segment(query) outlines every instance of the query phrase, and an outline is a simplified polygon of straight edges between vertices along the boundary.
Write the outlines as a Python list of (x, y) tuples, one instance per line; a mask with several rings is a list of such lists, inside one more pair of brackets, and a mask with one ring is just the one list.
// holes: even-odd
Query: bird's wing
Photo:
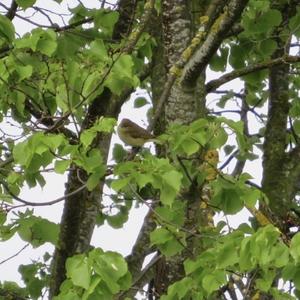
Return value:
[(139, 127), (139, 130), (137, 130), (134, 128), (127, 128), (127, 132), (132, 136), (130, 137), (137, 138), (151, 139), (156, 138), (153, 135), (146, 130), (141, 127)]

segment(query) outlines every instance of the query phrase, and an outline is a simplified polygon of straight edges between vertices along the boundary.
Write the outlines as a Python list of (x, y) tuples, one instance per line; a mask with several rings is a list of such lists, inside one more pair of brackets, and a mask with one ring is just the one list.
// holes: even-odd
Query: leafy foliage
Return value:
[[(17, 235), (34, 249), (48, 243), (57, 248), (52, 258), (47, 252), (41, 260), (18, 266), (25, 288), (9, 281), (0, 283), (0, 297), (42, 298), (56, 280), (61, 280), (53, 299), (112, 299), (133, 295), (149, 282), (143, 278), (163, 275), (158, 272), (161, 260), (168, 264), (179, 264), (183, 274), (155, 278), (165, 284), (163, 291), (147, 291), (162, 299), (220, 299), (226, 292), (257, 300), (262, 294), (277, 299), (296, 299), (300, 294), (299, 178), (300, 170), (298, 166), (300, 121), (299, 90), (299, 38), (300, 8), (295, 1), (250, 0), (232, 28), (219, 37), (230, 4), (243, 2), (232, 0), (222, 9), (214, 8), (215, 15), (197, 17), (198, 11), (210, 11), (209, 1), (200, 1), (201, 7), (185, 13), (193, 16), (193, 32), (197, 32), (186, 49), (172, 68), (176, 73), (164, 73), (170, 62), (160, 65), (160, 60), (173, 59), (172, 36), (169, 31), (161, 41), (155, 22), (167, 17), (163, 1), (139, 1), (135, 7), (108, 7), (89, 8), (82, 3), (68, 9), (69, 19), (62, 13), (53, 12), (32, 0), (16, 0), (10, 8), (0, 4), (8, 12), (0, 15), (0, 118), (1, 122), (0, 151), (0, 239), (4, 243)], [(150, 103), (155, 108), (148, 113), (158, 135), (156, 153), (144, 148), (132, 153), (120, 144), (113, 144), (112, 160), (108, 159), (110, 137), (114, 132), (121, 105), (138, 89), (141, 96), (134, 98), (134, 117)], [(129, 219), (133, 206), (150, 208), (131, 255), (124, 257), (120, 254), (89, 245), (92, 229), (105, 223), (114, 228), (122, 228)], [(30, 189), (46, 186), (49, 172), (67, 177), (65, 196), (47, 203), (23, 200), (21, 192), (27, 185)], [(30, 207), (50, 205), (65, 202), (64, 216), (60, 225), (40, 216)], [(198, 70), (201, 75), (207, 65), (214, 72), (228, 73), (224, 76), (206, 73), (217, 78), (207, 83), (198, 82), (194, 91), (191, 81), (186, 87), (181, 76)], [(20, 36), (14, 21), (19, 16), (30, 21), (35, 28)], [(242, 171), (254, 161), (262, 168), (262, 186), (252, 182), (255, 172)], [(242, 219), (239, 225), (232, 227), (228, 219), (246, 209), (252, 214), (251, 221)], [(272, 189), (283, 190), (282, 212), (273, 208), (278, 204), (272, 197)], [(215, 90), (221, 85), (239, 77), (240, 92), (234, 86), (226, 90)], [(167, 102), (174, 104), (176, 123), (169, 119)], [(35, 24), (34, 15), (44, 16), (49, 25)], [(273, 115), (268, 112), (284, 99), (286, 103)], [(145, 256), (155, 253), (155, 258), (142, 269)], [(57, 24), (51, 19), (57, 14), (69, 23)], [(203, 104), (206, 108), (191, 121), (190, 116)], [(171, 30), (177, 26), (169, 26), (172, 18), (166, 18), (164, 30)], [(208, 92), (217, 92), (212, 105), (208, 101)], [(208, 50), (212, 49), (199, 64), (196, 60)], [(180, 45), (184, 40), (177, 31), (176, 41)], [(267, 170), (267, 160), (272, 160), (274, 168)], [(268, 176), (273, 180), (271, 188), (265, 183)], [(56, 0), (57, 7), (62, 8), (65, 1)], [(105, 200), (105, 189), (109, 190), (109, 204)], [(276, 97), (268, 111), (266, 103)], [(189, 107), (192, 98), (197, 98), (194, 106)], [(220, 38), (212, 47), (206, 44)], [(289, 65), (285, 71), (274, 69)], [(29, 18), (26, 14), (29, 10), (35, 13)], [(64, 260), (57, 259), (58, 254), (65, 255)], [(274, 142), (270, 149), (267, 144), (270, 139)], [(280, 85), (288, 81), (286, 90)], [(179, 7), (176, 13), (188, 8)], [(70, 229), (69, 236), (62, 236)]]

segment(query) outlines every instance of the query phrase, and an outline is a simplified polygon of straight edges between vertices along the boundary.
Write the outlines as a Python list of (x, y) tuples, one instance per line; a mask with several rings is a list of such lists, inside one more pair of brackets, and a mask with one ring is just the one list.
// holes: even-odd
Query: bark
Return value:
[[(270, 67), (269, 76), (269, 102), (268, 117), (265, 134), (263, 162), (263, 173), (262, 188), (270, 202), (271, 211), (281, 220), (280, 224), (284, 227), (282, 220), (285, 220), (288, 211), (291, 206), (291, 200), (289, 196), (291, 193), (291, 174), (287, 151), (286, 152), (287, 124), (287, 120), (289, 109), (289, 64), (283, 64)], [(290, 42), (289, 38), (281, 31), (288, 23), (289, 19), (295, 12), (295, 8), (296, 2), (284, 5), (279, 5), (275, 1), (272, 6), (281, 11), (283, 19), (282, 23), (275, 32), (277, 45), (277, 49), (273, 55), (273, 59), (283, 56), (286, 52)]]
[[(179, 59), (181, 54), (188, 45), (191, 39), (191, 26), (192, 22), (189, 13), (189, 9), (187, 1), (181, 0), (169, 0), (163, 2), (162, 9), (163, 35), (164, 59), (165, 57), (164, 65), (166, 70), (169, 70)], [(193, 92), (190, 94), (185, 94), (176, 82), (171, 89), (170, 94), (164, 106), (164, 118), (167, 126), (173, 122), (184, 123), (189, 123), (196, 118), (195, 108), (196, 104), (194, 99), (192, 97)], [(164, 258), (157, 263), (154, 277), (153, 294), (158, 297), (166, 292), (168, 286), (173, 282), (184, 276), (183, 264), (184, 256), (175, 256), (169, 259)]]
[[(224, 39), (234, 24), (240, 17), (242, 13), (248, 2), (248, 0), (231, 0), (225, 8), (223, 13), (219, 16), (211, 27), (209, 32), (206, 37), (204, 42), (198, 48), (189, 60), (185, 66), (183, 71), (182, 78), (183, 85), (188, 86), (194, 86), (198, 78), (201, 73), (206, 67), (210, 59), (214, 54), (217, 50)], [(216, 13), (218, 16), (218, 11)]]
[[(287, 124), (289, 109), (289, 74), (290, 64), (283, 64), (274, 66), (269, 69), (269, 99), (268, 116), (263, 147), (263, 168), (262, 189), (268, 198), (269, 202), (268, 208), (265, 204), (261, 204), (261, 208), (267, 215), (271, 215), (274, 222), (280, 229), (282, 233), (288, 235), (289, 231), (287, 220), (292, 204), (291, 193), (295, 179), (299, 177), (291, 172), (289, 155), (287, 151)], [(274, 32), (275, 40), (277, 44), (277, 48), (272, 58), (277, 58), (287, 53), (290, 45), (290, 37), (284, 34), (284, 29), (288, 24), (290, 17), (294, 16), (297, 1), (291, 1), (289, 4), (278, 1), (274, 1), (271, 7), (281, 11), (282, 18), (282, 22)], [(250, 299), (256, 292), (255, 281), (254, 279), (249, 289)], [(261, 293), (260, 299), (273, 299), (273, 296), (268, 293)], [(278, 286), (278, 279), (274, 278), (273, 286)], [(295, 172), (299, 174), (299, 167), (297, 167)]]

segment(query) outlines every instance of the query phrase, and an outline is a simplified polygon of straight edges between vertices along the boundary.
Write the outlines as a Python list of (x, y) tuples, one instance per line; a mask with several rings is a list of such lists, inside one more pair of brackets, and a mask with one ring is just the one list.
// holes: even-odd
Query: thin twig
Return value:
[(77, 189), (63, 196), (53, 200), (46, 202), (31, 202), (23, 199), (19, 197), (12, 192), (7, 184), (7, 183), (0, 179), (0, 182), (3, 186), (9, 195), (13, 197), (15, 200), (20, 202), (24, 204), (24, 206), (43, 206), (52, 205), (62, 201), (69, 197), (70, 197), (78, 193), (84, 189), (86, 188), (86, 184), (83, 185)]
[(248, 74), (268, 68), (274, 66), (287, 63), (290, 64), (300, 62), (300, 56), (293, 56), (287, 55), (289, 56), (285, 56), (277, 58), (273, 60), (270, 60), (259, 63), (258, 64), (250, 65), (244, 68), (234, 70), (226, 74), (225, 74), (217, 79), (209, 81), (206, 85), (206, 92), (209, 93), (213, 92), (219, 87), (224, 84), (237, 78), (239, 78)]
[(27, 244), (23, 246), (20, 250), (11, 256), (1, 261), (0, 260), (0, 265), (1, 265), (12, 259), (17, 256), (23, 251), (30, 245), (28, 242)]
[(239, 152), (239, 150), (235, 150), (228, 158), (219, 168), (219, 170), (221, 170), (225, 168), (232, 160), (232, 159), (236, 157)]

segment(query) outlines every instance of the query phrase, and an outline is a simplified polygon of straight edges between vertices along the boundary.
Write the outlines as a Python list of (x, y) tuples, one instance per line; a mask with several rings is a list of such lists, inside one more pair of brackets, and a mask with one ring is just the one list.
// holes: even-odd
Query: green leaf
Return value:
[(9, 224), (11, 225), (4, 226), (0, 226), (0, 240), (2, 241), (6, 241), (13, 237), (16, 232), (17, 232), (18, 228), (18, 227), (13, 224)]
[(167, 172), (161, 176), (164, 181), (164, 183), (169, 184), (167, 185), (171, 186), (177, 193), (180, 189), (182, 177), (182, 174), (179, 172), (174, 170), (170, 170), (172, 171)]
[(80, 141), (86, 148), (91, 144), (95, 137), (96, 137), (97, 133), (96, 131), (90, 130), (89, 129), (84, 131), (83, 131), (80, 136)]
[(299, 27), (300, 21), (300, 9), (298, 6), (297, 8), (297, 12), (293, 17), (289, 18), (289, 27), (292, 32), (292, 34), (299, 38), (300, 34), (300, 25)]
[(100, 275), (110, 290), (113, 294), (117, 293), (120, 289), (120, 285), (118, 282), (121, 278), (125, 276), (128, 270), (126, 261), (124, 259), (120, 254), (114, 252), (108, 251), (108, 252), (94, 256), (94, 269), (97, 274)]
[(225, 271), (220, 270), (216, 270), (211, 273), (204, 276), (202, 281), (202, 285), (205, 290), (210, 294), (214, 291), (215, 291), (226, 282), (226, 275)]
[(282, 270), (282, 278), (285, 282), (292, 279), (295, 275), (297, 271), (298, 269), (299, 271), (299, 266), (298, 266), (293, 263), (287, 263)]
[(193, 284), (193, 279), (189, 277), (186, 277), (181, 280), (174, 283), (168, 287), (168, 296), (163, 296), (162, 295), (161, 300), (168, 299), (182, 299), (189, 293), (192, 288)]
[(184, 263), (184, 269), (186, 274), (188, 275), (193, 273), (197, 273), (200, 268), (202, 271), (203, 266), (207, 263), (208, 265), (209, 263), (214, 264), (215, 262), (215, 256), (213, 252), (209, 250), (202, 253), (198, 256), (196, 260), (187, 259)]
[(186, 141), (181, 144), (183, 145), (181, 145), (184, 151), (187, 155), (191, 155), (195, 153), (199, 150), (200, 146), (196, 141), (192, 140), (186, 140)]
[(176, 192), (172, 187), (168, 185), (164, 185), (161, 189), (161, 193), (160, 198), (161, 202), (165, 205), (171, 206), (173, 203), (175, 199), (177, 193)]
[(150, 237), (151, 244), (160, 245), (158, 244), (163, 244), (173, 239), (173, 234), (172, 236), (171, 232), (164, 228), (158, 228), (151, 232)]
[(181, 239), (181, 243), (176, 239), (175, 238), (164, 244), (158, 245), (159, 250), (167, 257), (170, 257), (179, 253), (183, 250), (185, 245), (185, 241)]
[(287, 246), (279, 242), (277, 246), (272, 248), (270, 255), (273, 259), (274, 260), (274, 264), (276, 267), (277, 268), (281, 268), (287, 265), (290, 259), (289, 254), (289, 250)]
[(53, 245), (57, 245), (59, 230), (59, 226), (56, 224), (46, 219), (42, 219), (41, 217), (29, 216), (27, 217), (23, 217), (19, 219), (18, 224), (19, 224), (18, 231), (19, 236), (24, 240), (31, 243), (35, 247), (39, 246), (45, 243), (45, 242), (49, 242), (53, 244)]
[(111, 188), (115, 190), (116, 191), (118, 191), (122, 189), (130, 183), (131, 179), (130, 177), (127, 177), (119, 179), (113, 181), (111, 184)]
[(243, 131), (244, 129), (244, 125), (242, 121), (234, 121), (227, 119), (223, 117), (221, 117), (217, 119), (217, 121), (222, 123), (222, 122), (229, 126), (235, 133), (236, 134), (236, 138), (239, 148), (242, 154), (247, 148), (247, 142)]
[(230, 51), (229, 62), (232, 67), (236, 69), (242, 68), (245, 67), (246, 57), (248, 51), (242, 51), (244, 50), (241, 45), (232, 45)]
[(266, 39), (262, 41), (261, 41), (258, 46), (261, 53), (264, 58), (267, 59), (271, 56), (276, 49), (277, 47), (277, 43), (272, 39)]
[(69, 58), (75, 55), (78, 51), (85, 43), (85, 41), (80, 35), (79, 29), (73, 29), (73, 34), (69, 34), (67, 31), (65, 34), (60, 34), (57, 39), (57, 45), (56, 56), (59, 58)]
[(236, 147), (233, 145), (225, 145), (223, 149), (225, 153), (225, 155), (227, 155), (231, 154)]
[(181, 252), (184, 247), (185, 240), (181, 240), (181, 244), (178, 240), (178, 239), (175, 234), (164, 228), (158, 228), (151, 232), (150, 235), (150, 241), (152, 245), (156, 245), (159, 249), (164, 255), (169, 256), (175, 255), (175, 254)]
[(10, 43), (14, 40), (15, 32), (14, 26), (13, 25), (11, 21), (6, 17), (1, 14), (0, 15), (0, 42), (4, 41)]
[(56, 224), (46, 219), (39, 219), (39, 221), (34, 223), (31, 229), (33, 233), (33, 238), (42, 242), (49, 242), (56, 246), (57, 244), (59, 232), (59, 228), (58, 224)]
[(134, 104), (134, 108), (139, 108), (144, 106), (148, 104), (149, 103), (147, 99), (144, 97), (137, 97), (136, 99), (135, 97)]
[(294, 259), (296, 263), (299, 263), (300, 261), (300, 233), (296, 233), (293, 237), (291, 241), (290, 248), (290, 253)]
[(45, 286), (46, 284), (45, 280), (42, 280), (37, 277), (40, 267), (38, 263), (33, 264), (25, 265), (20, 265), (18, 269), (18, 270), (22, 276), (22, 280), (26, 283), (26, 286), (29, 292), (29, 293), (33, 299), (38, 299), (41, 295), (42, 290)]
[(71, 163), (71, 161), (69, 160), (57, 160), (56, 159), (54, 168), (56, 173), (60, 174), (64, 174), (65, 172), (69, 167)]
[(295, 273), (293, 277), (293, 282), (295, 285), (296, 289), (300, 290), (300, 273), (299, 268)]
[(153, 178), (152, 174), (137, 174), (134, 176), (139, 188), (141, 189), (145, 187), (148, 183), (152, 183), (153, 182)]
[(238, 226), (238, 230), (244, 233), (249, 234), (253, 234), (254, 232), (253, 228), (248, 224), (247, 223), (243, 223)]
[(95, 13), (94, 20), (95, 26), (96, 28), (100, 28), (104, 35), (105, 36), (111, 37), (112, 35), (114, 26), (117, 21), (119, 17), (119, 13), (116, 11), (111, 11), (105, 10), (101, 9), (103, 10), (97, 10), (96, 15)]
[(295, 120), (293, 123), (293, 128), (296, 134), (299, 135), (300, 133), (300, 120)]
[(276, 273), (274, 270), (268, 269), (267, 271), (263, 272), (263, 274), (262, 278), (258, 278), (255, 283), (258, 289), (264, 292), (268, 292), (271, 287), (272, 284), (274, 280)]
[(74, 285), (81, 287), (87, 290), (90, 284), (91, 276), (90, 266), (89, 268), (87, 257), (83, 254), (78, 254), (68, 258), (66, 262), (66, 266), (67, 276), (70, 278)]
[(254, 17), (250, 16), (249, 14), (244, 17), (243, 20), (242, 24), (248, 34), (255, 35), (261, 33), (267, 34), (266, 33), (271, 31), (274, 27), (279, 25), (281, 23), (282, 19), (281, 13), (279, 10), (273, 9), (269, 9), (266, 11), (261, 12), (258, 14), (254, 15)]
[(212, 135), (212, 136), (209, 140), (208, 147), (212, 149), (216, 149), (219, 148), (225, 144), (228, 138), (228, 134), (226, 132), (223, 128), (218, 128), (217, 130), (213, 130)]
[(239, 263), (241, 270), (248, 270), (254, 267), (256, 263), (255, 260), (253, 260), (250, 248), (251, 244), (251, 240), (250, 237), (247, 237), (242, 241), (240, 249), (240, 258)]
[(276, 26), (279, 26), (282, 21), (281, 11), (274, 9), (270, 9), (261, 15), (261, 23), (264, 27), (265, 25), (265, 30), (271, 29)]
[(148, 33), (147, 32), (143, 32), (140, 36), (140, 37), (136, 45), (136, 48), (138, 48), (138, 57), (142, 57), (147, 58), (150, 62), (153, 52), (153, 50), (157, 44), (153, 37)]
[(86, 147), (88, 147), (92, 142), (96, 136), (98, 132), (112, 133), (113, 129), (116, 124), (116, 120), (113, 118), (103, 118), (101, 117), (95, 122), (93, 126), (86, 130), (81, 134), (80, 139), (81, 143)]
[(103, 41), (103, 40), (98, 39), (94, 41), (90, 44), (90, 51), (93, 57), (97, 58), (99, 61), (104, 62), (108, 62), (109, 60), (109, 56), (108, 56), (106, 47)]
[(233, 183), (228, 182), (219, 176), (215, 181), (211, 183), (212, 186), (214, 191), (213, 196), (211, 200), (211, 203), (228, 214), (234, 214), (241, 210), (243, 207), (243, 200), (241, 197), (241, 191), (238, 186)]
[(175, 201), (172, 206), (171, 210), (169, 206), (158, 206), (155, 210), (160, 217), (165, 221), (170, 223), (179, 225), (179, 226), (183, 225), (185, 216), (185, 210), (186, 212), (185, 206), (187, 205), (183, 202), (177, 201)]
[(239, 261), (239, 257), (237, 252), (236, 247), (234, 243), (228, 243), (219, 249), (218, 250), (216, 255), (217, 257), (217, 263), (219, 268), (225, 268), (229, 266), (233, 266), (235, 264)]
[(74, 161), (77, 165), (83, 167), (89, 174), (96, 173), (100, 173), (106, 171), (104, 170), (103, 159), (100, 150), (96, 148), (92, 148), (92, 150), (88, 151), (88, 154), (84, 153), (81, 155), (79, 154)]
[[(16, 108), (18, 113), (22, 116), (25, 116), (24, 112), (25, 106), (25, 101), (26, 97), (23, 93), (15, 91), (12, 91), (10, 94), (11, 100), (14, 104)], [(21, 81), (20, 77), (19, 80)], [(22, 79), (24, 79), (23, 77)]]
[(55, 31), (51, 29), (45, 30), (44, 30), (40, 28), (35, 28), (37, 29), (32, 30), (32, 32), (27, 34), (21, 39), (17, 39), (15, 43), (17, 48), (29, 48), (33, 50), (34, 51), (40, 51), (41, 53), (51, 57), (52, 55), (55, 51), (57, 47), (56, 35)]
[(161, 200), (164, 205), (172, 205), (173, 202), (176, 196), (180, 189), (182, 177), (181, 173), (174, 170), (170, 170), (172, 171), (167, 172), (162, 175), (162, 181), (161, 196)]
[(123, 147), (121, 144), (116, 143), (115, 145), (114, 143), (113, 154), (113, 159), (118, 163), (122, 161), (123, 161), (127, 154), (127, 152)]
[(7, 214), (5, 211), (1, 210), (0, 211), (0, 225), (2, 225), (6, 222)]
[(133, 70), (134, 64), (132, 59), (130, 55), (124, 54), (117, 59), (114, 64), (111, 71), (107, 77), (104, 84), (111, 90), (111, 92), (117, 95), (121, 95), (122, 91), (127, 87), (136, 87), (139, 83), (137, 76), (133, 74)]
[(47, 284), (38, 278), (33, 278), (29, 284), (27, 284), (27, 287), (32, 298), (35, 299), (39, 299), (42, 294), (42, 289), (45, 288), (46, 285)]
[(242, 195), (244, 202), (247, 206), (254, 207), (257, 202), (258, 198), (259, 200), (261, 196), (261, 192), (259, 190), (252, 188), (247, 188), (245, 187), (243, 195)]
[(16, 0), (16, 1), (18, 5), (19, 6), (24, 9), (28, 8), (32, 6), (36, 3), (36, 0)]
[(95, 172), (90, 175), (87, 181), (87, 189), (90, 191), (92, 191), (99, 183), (105, 173), (105, 168), (103, 165), (102, 167), (98, 167), (100, 168)]
[(120, 211), (116, 214), (112, 216), (107, 216), (106, 219), (109, 225), (113, 227), (114, 228), (119, 229), (117, 228), (122, 228), (125, 222), (126, 223), (128, 220), (128, 211), (127, 207), (123, 206), (121, 206), (120, 209)]
[(99, 276), (92, 276), (90, 285), (89, 286), (89, 287), (84, 293), (82, 297), (82, 300), (91, 299), (93, 299), (92, 296), (90, 298), (89, 296), (92, 295), (95, 290), (99, 285), (101, 281), (101, 277)]
[(56, 33), (52, 30), (48, 29), (50, 30), (45, 31), (41, 34), (39, 39), (37, 45), (36, 49), (42, 53), (50, 57), (52, 56), (52, 55), (55, 51), (57, 47), (56, 37)]
[(33, 71), (33, 67), (30, 65), (25, 66), (17, 65), (16, 68), (15, 68), (19, 76), (19, 81), (21, 81), (25, 79), (30, 77), (31, 76)]
[(97, 132), (101, 132), (110, 133), (113, 131), (114, 127), (115, 125), (116, 127), (117, 122), (115, 118), (105, 118), (101, 117), (96, 121), (94, 126), (91, 128), (94, 128)]
[(216, 72), (221, 71), (219, 72), (224, 72), (226, 69), (227, 60), (228, 56), (229, 50), (228, 48), (221, 48), (211, 59), (209, 64), (211, 69)]

